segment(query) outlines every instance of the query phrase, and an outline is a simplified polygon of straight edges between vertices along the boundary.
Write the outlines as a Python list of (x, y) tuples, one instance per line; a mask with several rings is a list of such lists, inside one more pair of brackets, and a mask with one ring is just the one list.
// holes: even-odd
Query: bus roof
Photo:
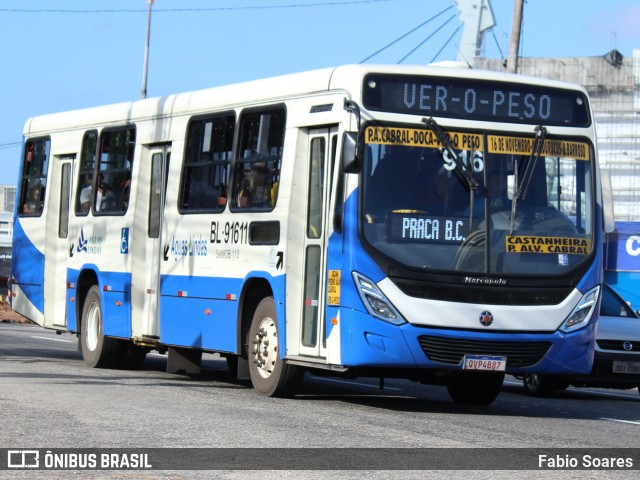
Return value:
[(451, 76), (517, 83), (533, 83), (553, 88), (572, 88), (585, 92), (582, 87), (562, 82), (499, 72), (466, 68), (456, 68), (444, 65), (368, 65), (352, 64), (291, 74), (158, 97), (43, 115), (32, 117), (26, 121), (23, 132), (25, 136), (91, 126), (111, 125), (173, 115), (190, 115), (260, 103), (281, 101), (286, 98), (332, 91), (345, 91), (349, 97), (359, 98), (362, 87), (362, 78), (369, 72), (415, 75)]

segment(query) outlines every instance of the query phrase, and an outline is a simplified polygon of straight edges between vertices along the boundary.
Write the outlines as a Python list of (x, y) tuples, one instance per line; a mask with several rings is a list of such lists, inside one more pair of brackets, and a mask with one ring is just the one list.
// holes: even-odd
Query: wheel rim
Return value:
[(85, 335), (87, 348), (92, 352), (96, 350), (101, 332), (101, 316), (99, 307), (96, 303), (92, 303), (87, 313), (86, 330)]
[(525, 383), (529, 390), (535, 391), (539, 387), (540, 383), (539, 375), (535, 374), (527, 374), (525, 377)]
[(265, 379), (271, 376), (276, 365), (278, 351), (277, 330), (275, 322), (271, 317), (265, 317), (260, 323), (259, 327), (254, 340), (255, 345), (254, 356), (254, 361), (258, 374)]

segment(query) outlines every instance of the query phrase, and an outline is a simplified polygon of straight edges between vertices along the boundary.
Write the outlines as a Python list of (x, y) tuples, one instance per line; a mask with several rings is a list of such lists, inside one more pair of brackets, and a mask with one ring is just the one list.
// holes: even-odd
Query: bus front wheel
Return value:
[(80, 345), (84, 363), (91, 368), (107, 368), (114, 367), (119, 362), (121, 357), (120, 344), (119, 340), (113, 338), (105, 337), (103, 333), (103, 327), (100, 294), (98, 287), (94, 285), (89, 290), (85, 299), (82, 313), (80, 339)]
[(266, 297), (258, 305), (254, 313), (248, 336), (249, 358), (249, 370), (251, 381), (255, 390), (262, 395), (273, 397), (290, 397), (295, 394), (295, 390), (302, 377), (302, 371), (299, 367), (287, 364), (280, 356), (276, 312), (273, 297)]
[(448, 392), (452, 399), (457, 403), (469, 405), (488, 405), (494, 401), (501, 390), (504, 379), (504, 374), (496, 373), (472, 372), (462, 372), (454, 374), (447, 385)]

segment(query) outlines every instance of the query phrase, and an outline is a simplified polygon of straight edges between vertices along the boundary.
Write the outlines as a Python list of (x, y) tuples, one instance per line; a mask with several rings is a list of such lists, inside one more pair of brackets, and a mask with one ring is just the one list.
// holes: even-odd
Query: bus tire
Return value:
[(469, 372), (455, 373), (446, 385), (450, 396), (456, 403), (468, 405), (489, 405), (494, 401), (500, 392), (504, 379), (504, 374), (500, 373)]
[(296, 388), (302, 377), (302, 371), (299, 367), (287, 364), (280, 356), (278, 337), (277, 319), (273, 297), (265, 297), (258, 305), (254, 313), (247, 341), (249, 352), (248, 359), (250, 376), (253, 387), (259, 394), (271, 397), (290, 397), (294, 395)]
[(122, 352), (121, 340), (104, 336), (103, 329), (100, 295), (98, 287), (94, 285), (89, 290), (85, 299), (82, 313), (81, 324), (80, 345), (84, 363), (91, 368), (107, 368), (116, 367), (121, 358)]

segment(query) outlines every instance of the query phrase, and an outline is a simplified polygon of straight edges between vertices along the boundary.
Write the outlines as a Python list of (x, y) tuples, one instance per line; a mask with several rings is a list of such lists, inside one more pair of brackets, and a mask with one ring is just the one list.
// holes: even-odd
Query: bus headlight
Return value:
[(404, 319), (373, 281), (354, 271), (352, 274), (359, 294), (364, 305), (370, 315), (387, 322), (397, 325), (405, 323)]
[(599, 294), (600, 287), (596, 286), (584, 295), (582, 299), (559, 329), (565, 333), (568, 333), (583, 327), (587, 325), (596, 307)]

